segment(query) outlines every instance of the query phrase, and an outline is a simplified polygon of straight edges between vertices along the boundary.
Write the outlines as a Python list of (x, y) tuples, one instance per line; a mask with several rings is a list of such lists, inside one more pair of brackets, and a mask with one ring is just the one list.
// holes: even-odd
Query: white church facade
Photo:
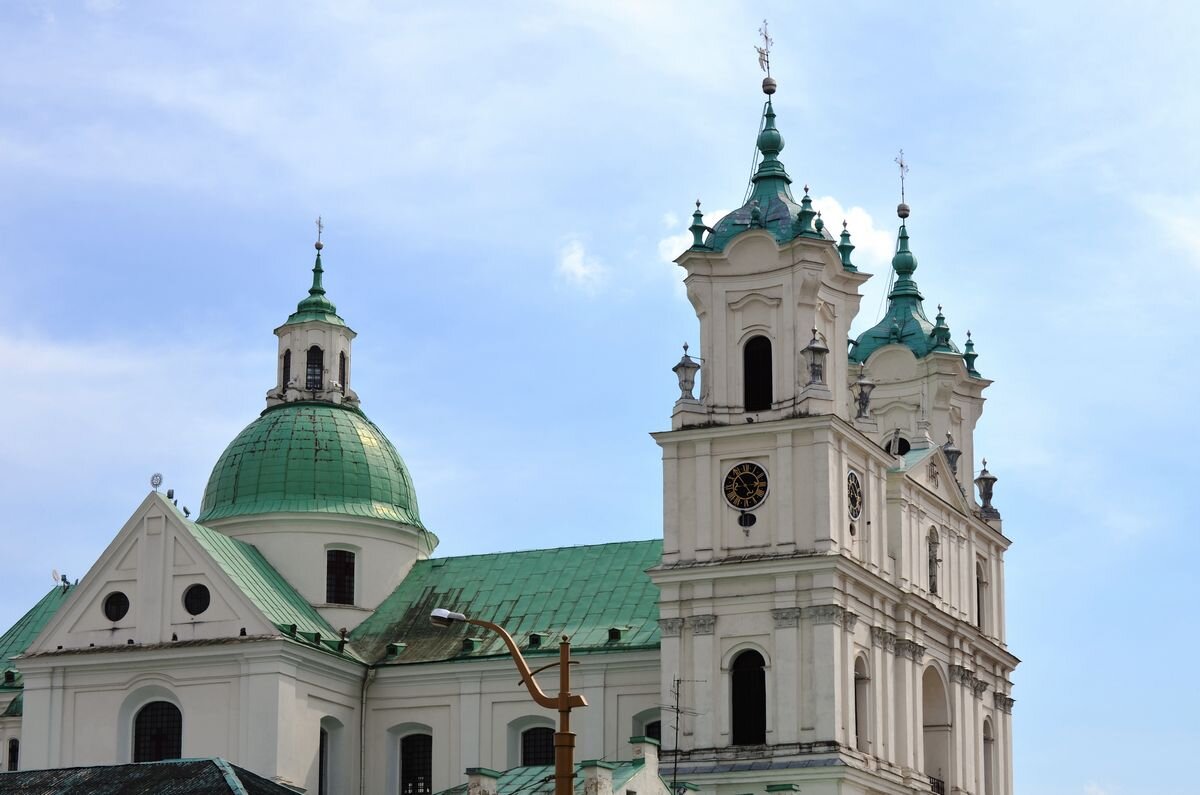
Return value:
[(681, 388), (667, 429), (653, 434), (663, 457), (664, 524), (654, 540), (441, 558), (419, 511), (413, 479), (391, 442), (367, 417), (353, 387), (352, 331), (326, 296), (320, 241), (310, 291), (279, 329), (277, 366), (263, 412), (232, 441), (212, 469), (199, 515), (189, 518), (158, 490), (147, 495), (84, 578), (54, 589), (0, 639), (0, 766), (11, 771), (215, 756), (305, 793), (429, 795), (452, 788), (473, 792), (546, 792), (537, 772), (552, 762), (555, 714), (531, 702), (499, 637), (472, 626), (438, 629), (428, 622), (433, 608), (446, 608), (506, 626), (534, 667), (555, 659), (560, 635), (572, 637), (572, 686), (589, 704), (573, 714), (579, 793), (650, 793), (665, 785), (718, 795), (765, 792), (1012, 795), (1011, 673), (1019, 662), (1005, 645), (1004, 536), (986, 464), (975, 477), (974, 433), (989, 382), (977, 370), (973, 343), (956, 344), (941, 312), (930, 322), (918, 287), (903, 203), (887, 313), (873, 328), (852, 336), (862, 283), (848, 230), (830, 233), (805, 192), (797, 202), (783, 163), (768, 77), (757, 167), (748, 202), (707, 228), (697, 205), (691, 247), (677, 258), (701, 331), (699, 360), (686, 353), (674, 368)]

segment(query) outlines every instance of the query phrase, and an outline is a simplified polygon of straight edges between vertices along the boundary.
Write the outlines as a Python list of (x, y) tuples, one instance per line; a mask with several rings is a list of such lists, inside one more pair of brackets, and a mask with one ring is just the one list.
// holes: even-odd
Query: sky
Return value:
[(5, 65), (0, 74), (0, 338), (6, 431), (0, 439), (0, 626), (9, 626), (49, 588), (52, 568), (81, 577), (144, 497), (155, 471), (195, 513), (211, 466), (230, 439), (259, 413), (275, 375), (273, 334), (308, 288), (317, 215), (325, 219), (325, 287), (355, 331), (355, 387), (366, 411), (403, 453), (442, 555), (657, 537), (661, 531), (661, 462), (650, 432), (668, 428), (681, 344), (699, 335), (675, 265), (697, 197), (711, 222), (743, 199), (763, 102), (754, 47), (763, 16), (770, 20), (783, 163), (834, 224), (848, 219), (860, 268), (871, 272), (856, 329), (879, 319), (896, 224), (899, 149), (905, 150), (911, 240), (928, 309), (941, 302), (956, 342), (972, 330), (989, 398), (974, 446), (998, 478), (995, 503), (1005, 516), (1008, 647), (1024, 661), (1013, 676), (1016, 792), (1026, 795), (1191, 795), (1200, 695), (1185, 667), (1198, 654), (1195, 505), (1183, 498), (1200, 478), (1194, 455), (1197, 370), (1179, 346), (1194, 338), (1200, 271), (1200, 8), (1185, 2), (808, 3), (560, 2), (417, 4), (356, 2), (238, 3), (13, 0), (0, 6)]

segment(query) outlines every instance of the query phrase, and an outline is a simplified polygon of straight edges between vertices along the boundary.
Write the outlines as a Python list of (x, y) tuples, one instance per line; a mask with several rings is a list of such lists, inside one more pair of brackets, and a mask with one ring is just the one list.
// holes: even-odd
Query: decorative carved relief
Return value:
[(880, 647), (888, 651), (895, 651), (896, 637), (897, 636), (881, 627), (873, 627), (871, 629), (871, 636), (873, 645)]
[(974, 696), (978, 699), (981, 699), (984, 693), (985, 693), (989, 686), (986, 682), (977, 678), (972, 686)]
[(676, 637), (680, 636), (684, 622), (683, 618), (664, 618), (658, 620), (660, 630), (662, 637)]
[(692, 630), (695, 635), (712, 635), (714, 632), (716, 615), (699, 615), (693, 616), (687, 619), (687, 624)]
[(798, 626), (799, 619), (801, 614), (800, 608), (782, 608), (772, 610), (772, 614), (776, 628), (786, 628)]
[(995, 707), (1003, 712), (1011, 714), (1015, 700), (999, 692), (994, 692), (993, 696)]
[(853, 627), (853, 621), (858, 618), (839, 605), (833, 604), (816, 605), (803, 608), (802, 616), (816, 624), (835, 624), (839, 626), (846, 626), (846, 616), (853, 616), (849, 625)]
[(915, 662), (921, 662), (926, 651), (925, 647), (910, 639), (897, 639), (895, 642), (895, 654), (912, 660)]

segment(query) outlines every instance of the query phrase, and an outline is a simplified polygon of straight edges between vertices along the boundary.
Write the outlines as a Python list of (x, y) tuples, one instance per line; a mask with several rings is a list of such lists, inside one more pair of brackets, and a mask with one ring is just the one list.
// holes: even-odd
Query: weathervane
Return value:
[(763, 26), (759, 29), (759, 34), (763, 40), (763, 47), (756, 46), (755, 48), (758, 54), (758, 60), (760, 68), (770, 77), (770, 48), (773, 43), (773, 39), (769, 36), (767, 20), (763, 19)]
[(901, 219), (906, 219), (909, 214), (909, 209), (905, 199), (905, 177), (909, 170), (909, 166), (905, 160), (903, 149), (900, 149), (898, 157), (893, 161), (898, 165), (899, 170), (901, 193), (901, 202), (896, 210)]

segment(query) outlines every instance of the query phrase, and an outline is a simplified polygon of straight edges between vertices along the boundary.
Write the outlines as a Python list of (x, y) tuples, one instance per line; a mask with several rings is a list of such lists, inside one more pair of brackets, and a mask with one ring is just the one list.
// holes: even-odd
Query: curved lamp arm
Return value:
[[(532, 672), (511, 635), (502, 627), (496, 624), (485, 620), (466, 618), (466, 623), (482, 627), (493, 631), (503, 639), (513, 658), (522, 680), (534, 701), (544, 707), (551, 709), (560, 709), (564, 706), (559, 699), (545, 694), (537, 683)], [(587, 701), (582, 695), (574, 694), (564, 694), (567, 698), (567, 707), (578, 707), (587, 706)]]

